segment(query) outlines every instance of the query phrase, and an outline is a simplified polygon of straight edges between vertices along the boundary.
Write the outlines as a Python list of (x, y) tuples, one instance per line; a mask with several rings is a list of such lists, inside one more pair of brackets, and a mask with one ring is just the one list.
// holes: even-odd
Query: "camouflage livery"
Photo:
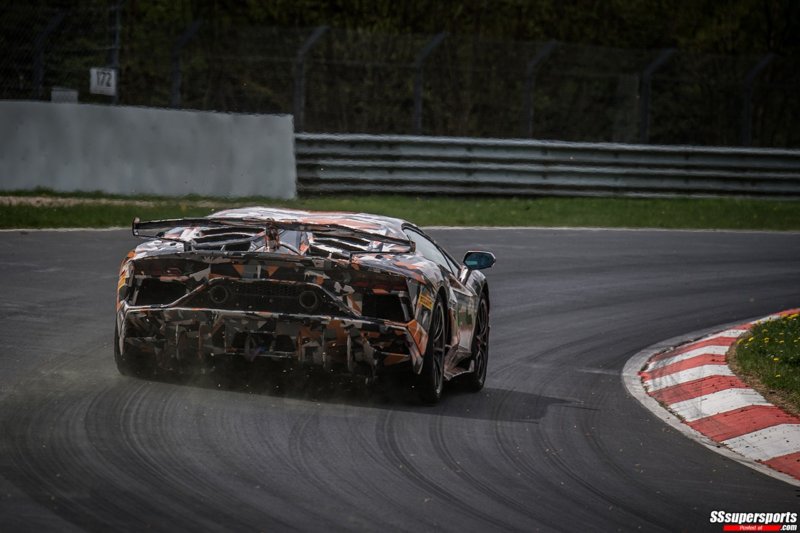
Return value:
[[(327, 370), (359, 373), (371, 378), (394, 368), (421, 375), (430, 343), (429, 333), (435, 306), (443, 306), (445, 320), (441, 373), (444, 380), (486, 368), (476, 368), (476, 336), (488, 347), (488, 290), (483, 273), (457, 263), (418, 228), (402, 220), (366, 214), (322, 213), (253, 207), (223, 211), (205, 218), (142, 222), (134, 220), (133, 234), (148, 240), (130, 252), (121, 265), (118, 284), (115, 354), (121, 373), (138, 374), (158, 369), (172, 371), (212, 363), (218, 357), (238, 357), (251, 361), (259, 357), (320, 366)], [(476, 331), (476, 318), (482, 305), (487, 310), (481, 336)]]

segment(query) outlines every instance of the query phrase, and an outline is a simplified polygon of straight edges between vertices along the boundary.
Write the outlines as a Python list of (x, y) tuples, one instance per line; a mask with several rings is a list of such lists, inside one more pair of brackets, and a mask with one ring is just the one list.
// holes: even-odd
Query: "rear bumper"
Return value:
[(172, 307), (139, 307), (122, 303), (118, 311), (117, 324), (121, 353), (144, 357), (153, 357), (159, 367), (174, 368), (184, 362), (206, 362), (211, 358), (228, 355), (239, 356), (251, 361), (261, 357), (321, 366), (331, 370), (340, 370), (352, 373), (367, 370), (373, 373), (409, 365), (416, 374), (421, 370), (423, 360), (410, 327), (416, 323), (405, 324), (386, 321), (357, 319), (327, 316), (282, 314), (278, 313)]

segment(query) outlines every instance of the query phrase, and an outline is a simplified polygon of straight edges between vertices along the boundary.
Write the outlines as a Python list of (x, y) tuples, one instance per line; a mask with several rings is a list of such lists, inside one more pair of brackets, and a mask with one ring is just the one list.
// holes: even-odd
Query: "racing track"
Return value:
[(489, 274), (492, 297), (492, 339), (488, 386), (478, 396), (451, 390), (439, 407), (425, 407), (398, 393), (374, 396), (290, 380), (283, 388), (173, 384), (118, 376), (112, 361), (113, 296), (118, 263), (134, 241), (127, 232), (0, 232), (0, 530), (139, 530), (186, 531), (209, 530), (564, 530), (721, 531), (707, 521), (712, 510), (771, 512), (797, 511), (800, 497), (794, 488), (709, 451), (659, 421), (626, 393), (619, 374), (631, 354), (664, 339), (800, 304), (800, 234), (695, 232), (542, 230), (438, 230), (430, 233), (458, 256), (469, 249), (493, 249), (499, 262)]

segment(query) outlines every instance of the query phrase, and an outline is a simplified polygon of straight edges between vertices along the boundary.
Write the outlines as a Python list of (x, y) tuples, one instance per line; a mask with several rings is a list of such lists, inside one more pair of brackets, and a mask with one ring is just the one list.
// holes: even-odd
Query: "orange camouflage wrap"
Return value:
[(185, 365), (206, 364), (218, 357), (241, 357), (250, 361), (260, 357), (321, 366), (328, 370), (373, 375), (397, 367), (420, 373), (425, 355), (433, 302), (440, 298), (447, 310), (448, 352), (446, 375), (451, 378), (467, 368), (478, 295), (485, 289), (485, 278), (478, 271), (470, 275), (449, 271), (418, 253), (405, 231), (419, 228), (399, 219), (366, 214), (322, 213), (253, 207), (218, 212), (204, 219), (134, 222), (134, 234), (148, 239), (128, 254), (121, 264), (117, 289), (117, 350), (126, 357), (150, 357), (160, 369), (179, 370)]

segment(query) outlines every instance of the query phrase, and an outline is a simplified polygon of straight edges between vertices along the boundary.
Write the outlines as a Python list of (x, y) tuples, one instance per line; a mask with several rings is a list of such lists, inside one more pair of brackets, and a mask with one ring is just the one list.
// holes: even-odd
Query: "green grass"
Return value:
[(736, 367), (747, 381), (766, 392), (775, 394), (795, 412), (800, 412), (800, 316), (795, 314), (758, 325), (751, 330), (750, 335), (741, 339), (737, 344), (735, 358)]
[(223, 208), (250, 205), (266, 205), (315, 210), (336, 210), (370, 212), (403, 218), (424, 226), (429, 225), (623, 227), (784, 230), (800, 230), (800, 201), (787, 201), (731, 198), (719, 199), (535, 198), (420, 197), (395, 195), (352, 195), (308, 196), (290, 201), (257, 197), (229, 199), (195, 197), (171, 198), (148, 196), (125, 197), (98, 193), (56, 193), (44, 190), (0, 192), (0, 196), (45, 196), (53, 198), (77, 198), (91, 200), (112, 199), (125, 202), (148, 201), (153, 205), (104, 205), (91, 203), (79, 205), (38, 207), (0, 203), (0, 228), (88, 227), (127, 226), (135, 215), (145, 219), (204, 215)]

